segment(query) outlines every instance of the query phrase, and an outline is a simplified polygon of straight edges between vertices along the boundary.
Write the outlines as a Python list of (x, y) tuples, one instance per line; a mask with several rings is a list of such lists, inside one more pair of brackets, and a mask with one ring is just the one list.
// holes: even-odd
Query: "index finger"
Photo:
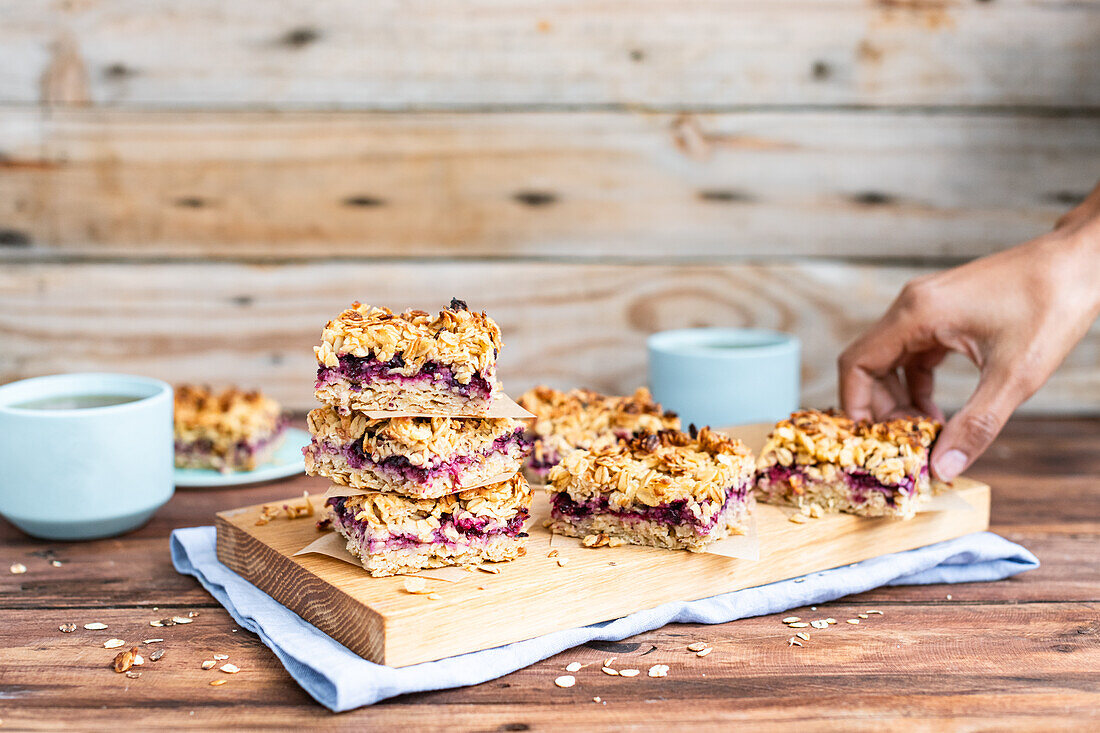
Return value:
[(902, 327), (896, 320), (887, 316), (882, 319), (843, 352), (838, 361), (839, 392), (842, 409), (854, 420), (872, 420), (874, 415), (873, 410), (874, 387), (878, 381), (897, 369), (907, 352), (905, 335)]

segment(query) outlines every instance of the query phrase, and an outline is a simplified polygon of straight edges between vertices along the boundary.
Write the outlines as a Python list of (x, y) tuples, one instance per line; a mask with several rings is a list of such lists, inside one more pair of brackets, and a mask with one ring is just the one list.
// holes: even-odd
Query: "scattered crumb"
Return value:
[(59, 626), (59, 630), (63, 633), (72, 633), (77, 629), (76, 624), (72, 623), (66, 623)]
[(878, 610), (869, 610), (865, 613), (875, 615), (884, 615), (882, 611)]
[(796, 634), (797, 637), (805, 641), (809, 641), (809, 635), (804, 632), (800, 632)]
[(106, 624), (99, 622), (94, 622), (92, 623), (84, 624), (83, 628), (87, 630), (104, 630), (108, 628)]
[(597, 703), (601, 703), (602, 701), (602, 699), (598, 696), (592, 698), (593, 702)]
[(857, 618), (847, 619), (848, 624), (858, 625), (861, 621)]
[(113, 664), (114, 671), (117, 673), (123, 673), (127, 671), (133, 666), (135, 657), (137, 652), (137, 647), (133, 647), (132, 649), (119, 652), (114, 659)]
[(559, 555), (559, 551), (555, 549), (549, 552), (547, 556), (549, 558), (553, 558), (558, 556)]
[(830, 625), (834, 625), (838, 623), (836, 619), (831, 617), (826, 619), (825, 618), (826, 623)]
[(798, 621), (800, 622), (795, 622), (788, 624), (788, 628), (807, 628), (810, 624), (806, 622)]
[(420, 594), (426, 592), (427, 582), (424, 578), (418, 577), (410, 577), (405, 579), (403, 586), (406, 592), (412, 594)]
[(145, 661), (143, 656), (139, 654), (135, 654), (134, 659), (133, 666), (139, 666), (144, 665)]
[(559, 567), (563, 567), (568, 564), (569, 559), (565, 557), (558, 557), (557, 559), (557, 563)]
[(225, 685), (228, 680), (224, 678), (219, 678), (221, 679), (216, 679), (209, 682), (209, 686), (218, 686)]
[(27, 572), (27, 568), (23, 563), (15, 562), (10, 567), (10, 573), (15, 574), (23, 574)]
[(154, 651), (150, 656), (151, 661), (156, 662), (164, 656), (166, 650), (162, 648)]
[(103, 647), (108, 649), (117, 648), (122, 646), (126, 643), (123, 639), (113, 638), (108, 640), (103, 643)]
[(639, 675), (641, 670), (635, 669), (624, 669), (619, 671), (619, 676), (631, 678)]
[(571, 675), (564, 675), (556, 678), (554, 682), (556, 686), (563, 688), (569, 688), (574, 686), (577, 680)]
[(229, 674), (235, 674), (241, 671), (239, 667), (231, 663), (227, 663), (218, 668), (223, 672)]
[(499, 574), (500, 570), (499, 568), (482, 565), (480, 565), (477, 569), (487, 573), (494, 574)]
[(438, 593), (432, 592), (434, 593), (429, 593), (426, 597), (430, 600), (441, 600), (442, 596)]
[(788, 646), (797, 646), (802, 647), (803, 643), (794, 637), (790, 637), (788, 641)]
[(947, 594), (946, 596), (946, 600), (952, 600), (952, 596), (951, 594)]
[(708, 646), (706, 642), (695, 642), (688, 645), (687, 648), (689, 651), (698, 652), (704, 649)]
[(193, 617), (188, 617), (176, 616), (171, 619), (175, 624), (188, 624), (193, 622)]
[(147, 639), (143, 641), (144, 644), (148, 644), (157, 643), (163, 642), (165, 640), (162, 638), (154, 638), (152, 639)]
[(575, 672), (579, 671), (582, 667), (581, 663), (577, 662), (573, 662), (569, 664), (565, 668), (567, 672)]
[(669, 665), (657, 664), (649, 668), (648, 672), (648, 676), (654, 678), (667, 676), (669, 669)]
[(127, 678), (134, 679), (140, 678), (142, 673), (133, 670), (125, 672), (125, 675)]
[(707, 647), (697, 652), (696, 655), (698, 657), (704, 657), (708, 655), (713, 651), (713, 647)]
[(607, 658), (602, 665), (609, 668), (612, 664), (617, 658), (615, 657), (611, 657)]
[(204, 670), (209, 670), (216, 666), (216, 660), (206, 660), (201, 663), (201, 668)]
[(801, 620), (800, 617), (794, 616), (790, 616), (782, 619), (782, 623), (787, 624), (798, 622)]
[(610, 667), (604, 666), (601, 671), (606, 674), (613, 676), (617, 676), (619, 673), (618, 671)]
[(828, 628), (829, 624), (827, 620), (822, 619), (820, 620), (814, 620), (810, 622), (811, 627), (817, 629), (823, 629)]
[(219, 661), (227, 660), (230, 656), (226, 654), (214, 654), (212, 659)]
[(63, 563), (61, 561), (57, 560), (51, 560), (50, 564), (54, 567), (62, 567)]

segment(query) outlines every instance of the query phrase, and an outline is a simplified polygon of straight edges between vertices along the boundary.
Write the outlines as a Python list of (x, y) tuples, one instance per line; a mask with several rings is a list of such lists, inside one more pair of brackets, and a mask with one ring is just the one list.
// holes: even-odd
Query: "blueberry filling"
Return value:
[(653, 507), (647, 506), (636, 508), (618, 509), (612, 508), (606, 496), (583, 502), (577, 502), (565, 492), (554, 493), (551, 497), (551, 516), (555, 518), (565, 518), (573, 521), (586, 519), (594, 514), (611, 515), (625, 521), (649, 521), (672, 526), (691, 526), (698, 535), (704, 536), (710, 533), (718, 523), (719, 519), (732, 502), (743, 503), (747, 496), (750, 484), (746, 483), (727, 490), (725, 499), (720, 510), (714, 513), (709, 520), (701, 522), (691, 511), (686, 500), (679, 500)]
[[(355, 519), (353, 511), (345, 508), (347, 497), (331, 497), (326, 502), (326, 506), (332, 507), (339, 525), (365, 542), (370, 553), (386, 549), (407, 549), (430, 543), (444, 544), (449, 547), (458, 547), (467, 544), (477, 544), (476, 540), (486, 540), (494, 537), (503, 536), (516, 539), (528, 537), (523, 527), (529, 516), (529, 511), (523, 507), (507, 522), (494, 522), (488, 517), (479, 516), (455, 519), (452, 514), (445, 514), (440, 517), (441, 526), (435, 530), (429, 540), (423, 540), (417, 535), (406, 533), (393, 533), (383, 539), (371, 537), (372, 531), (367, 521)], [(470, 542), (462, 543), (451, 539), (444, 533), (448, 526), (453, 527)]]
[(401, 354), (397, 354), (385, 363), (372, 357), (360, 357), (345, 355), (339, 357), (339, 366), (335, 368), (322, 366), (318, 368), (316, 388), (320, 388), (334, 382), (341, 377), (353, 383), (353, 390), (357, 385), (378, 381), (397, 382), (403, 384), (418, 382), (440, 382), (445, 387), (466, 397), (490, 398), (493, 391), (491, 375), (479, 372), (472, 375), (466, 384), (458, 380), (449, 366), (431, 361), (426, 362), (418, 372), (412, 375), (401, 374), (396, 372), (407, 365)]
[[(898, 493), (913, 496), (916, 492), (917, 477), (905, 476), (896, 484), (887, 484), (879, 480), (868, 472), (857, 470), (841, 470), (855, 504), (865, 504), (873, 492), (882, 493), (888, 506), (894, 507)], [(769, 468), (764, 477), (773, 484), (789, 484), (790, 477), (799, 476), (808, 481), (813, 480), (806, 477), (804, 470), (795, 466), (787, 467), (776, 465)], [(924, 477), (927, 473), (927, 466), (923, 466), (919, 476)]]
[(523, 436), (522, 427), (511, 433), (498, 437), (485, 450), (472, 454), (459, 456), (449, 461), (441, 462), (433, 466), (414, 466), (406, 456), (389, 456), (377, 462), (364, 451), (361, 439), (339, 448), (331, 447), (325, 444), (318, 444), (314, 438), (314, 448), (321, 451), (339, 453), (344, 457), (349, 467), (358, 470), (365, 468), (373, 468), (412, 483), (423, 484), (430, 483), (441, 475), (449, 475), (455, 484), (461, 484), (460, 477), (472, 465), (495, 453), (510, 455), (517, 450), (524, 456), (530, 449), (530, 444)]

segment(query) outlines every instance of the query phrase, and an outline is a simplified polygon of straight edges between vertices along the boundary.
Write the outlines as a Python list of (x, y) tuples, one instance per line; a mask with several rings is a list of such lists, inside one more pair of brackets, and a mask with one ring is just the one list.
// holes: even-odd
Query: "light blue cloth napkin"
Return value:
[(404, 693), (472, 685), (494, 679), (575, 646), (594, 640), (615, 641), (671, 623), (720, 623), (825, 602), (885, 585), (952, 583), (999, 580), (1039, 566), (1038, 559), (1026, 549), (988, 531), (795, 579), (689, 602), (673, 602), (612, 621), (554, 633), (505, 646), (403, 668), (391, 668), (362, 659), (227, 568), (216, 558), (214, 526), (175, 529), (170, 540), (173, 562), (180, 573), (193, 575), (229, 612), (241, 626), (259, 635), (263, 642), (273, 650), (296, 681), (321, 704), (333, 711), (345, 711)]

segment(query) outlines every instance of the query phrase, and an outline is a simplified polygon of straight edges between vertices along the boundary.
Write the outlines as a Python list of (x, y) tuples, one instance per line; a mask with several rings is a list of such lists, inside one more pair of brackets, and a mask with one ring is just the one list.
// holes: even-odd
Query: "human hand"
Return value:
[(884, 419), (917, 413), (943, 420), (943, 414), (933, 402), (934, 370), (952, 350), (966, 355), (981, 371), (978, 387), (963, 408), (946, 423), (932, 454), (932, 472), (940, 479), (949, 482), (969, 466), (996, 438), (1013, 411), (1046, 381), (1100, 313), (1100, 185), (1080, 205), (1061, 219), (1054, 231), (1029, 242), (950, 270), (919, 277), (907, 284), (884, 316), (839, 356), (840, 402), (852, 419)]

